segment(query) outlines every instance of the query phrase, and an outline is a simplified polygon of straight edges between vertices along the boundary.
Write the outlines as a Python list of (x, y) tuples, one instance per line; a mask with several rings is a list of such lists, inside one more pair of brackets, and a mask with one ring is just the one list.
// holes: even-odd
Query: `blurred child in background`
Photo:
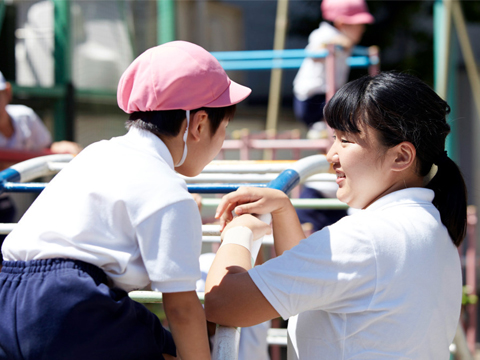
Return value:
[[(366, 29), (366, 25), (374, 22), (374, 17), (369, 13), (365, 0), (323, 0), (321, 4), (322, 15), (325, 21), (321, 22), (319, 27), (310, 34), (306, 49), (312, 51), (326, 50), (329, 44), (338, 45), (335, 54), (335, 88), (339, 88), (347, 82), (350, 69), (346, 60), (350, 56), (352, 48), (359, 43)], [(307, 138), (314, 139), (327, 137), (327, 128), (323, 116), (323, 110), (326, 102), (327, 82), (327, 71), (324, 58), (305, 58), (293, 82), (294, 102), (294, 110), (296, 117), (308, 127)], [(337, 221), (348, 213), (344, 210), (298, 209), (297, 213), (302, 224), (310, 223), (314, 232)], [(330, 184), (323, 182), (305, 182), (299, 198), (335, 198), (336, 184)]]

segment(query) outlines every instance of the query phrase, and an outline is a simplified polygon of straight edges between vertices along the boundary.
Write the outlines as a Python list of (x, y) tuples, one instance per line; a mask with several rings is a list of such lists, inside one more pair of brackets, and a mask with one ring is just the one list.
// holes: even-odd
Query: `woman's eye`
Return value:
[(344, 143), (349, 143), (349, 141), (345, 139), (341, 139), (341, 142)]

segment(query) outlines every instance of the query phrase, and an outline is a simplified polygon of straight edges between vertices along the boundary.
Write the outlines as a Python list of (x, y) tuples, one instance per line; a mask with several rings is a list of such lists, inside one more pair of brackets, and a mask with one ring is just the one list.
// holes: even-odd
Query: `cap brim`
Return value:
[(374, 23), (375, 19), (374, 18), (371, 14), (367, 12), (362, 12), (364, 13), (359, 13), (352, 16), (342, 16), (338, 19), (346, 24), (354, 25), (357, 24), (370, 24)]
[(245, 86), (239, 84), (231, 80), (229, 87), (217, 98), (213, 101), (203, 106), (208, 107), (224, 107), (236, 104), (242, 101), (248, 97), (252, 91), (251, 89)]

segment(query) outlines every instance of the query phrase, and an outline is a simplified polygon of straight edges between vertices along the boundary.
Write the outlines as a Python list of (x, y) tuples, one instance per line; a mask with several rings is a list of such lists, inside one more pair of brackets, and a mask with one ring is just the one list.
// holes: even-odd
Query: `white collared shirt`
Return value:
[(12, 233), (7, 237), (2, 248), (3, 257), (7, 260), (28, 260), (60, 257), (82, 260), (102, 268), (117, 286), (129, 291), (146, 287), (151, 283), (152, 289), (164, 292), (194, 291), (196, 281), (201, 277), (198, 260), (201, 250), (201, 218), (196, 203), (188, 192), (185, 181), (175, 174), (173, 160), (165, 144), (156, 136), (146, 131), (131, 128), (127, 135), (94, 143), (85, 149), (55, 177), (28, 210)]
[[(304, 101), (317, 94), (324, 94), (327, 92), (325, 59), (321, 59), (305, 58), (293, 82), (293, 91), (298, 100)], [(342, 34), (338, 29), (326, 22), (322, 22), (318, 29), (314, 30), (309, 36), (308, 43), (306, 50), (317, 51), (327, 49), (327, 44), (331, 43), (334, 39)], [(337, 89), (347, 82), (350, 69), (347, 60), (350, 53), (344, 50), (337, 49), (335, 53), (335, 80)]]
[(460, 315), (462, 287), (461, 269), (458, 252), (440, 218), (439, 212), (432, 203), (434, 195), (433, 190), (422, 188), (410, 188), (385, 195), (367, 208), (317, 232), (280, 256), (250, 270), (249, 274), (262, 293), (281, 316), (289, 321), (289, 359), (316, 359), (396, 359), (449, 359), (449, 344), (453, 339)]
[(6, 110), (11, 119), (14, 130), (13, 134), (9, 139), (0, 133), (0, 148), (3, 148), (19, 150), (29, 150), (33, 151), (40, 150), (50, 147), (52, 141), (50, 133), (44, 124), (35, 112), (29, 107), (22, 105), (7, 105)]

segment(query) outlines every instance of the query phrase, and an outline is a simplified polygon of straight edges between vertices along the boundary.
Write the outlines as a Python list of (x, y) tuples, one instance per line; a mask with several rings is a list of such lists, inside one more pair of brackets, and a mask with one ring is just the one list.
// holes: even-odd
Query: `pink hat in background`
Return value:
[(369, 13), (368, 8), (364, 0), (322, 0), (321, 7), (322, 15), (325, 20), (332, 21), (340, 21), (346, 24), (370, 24), (374, 22), (374, 17)]
[(136, 58), (123, 74), (119, 82), (117, 93), (117, 101), (120, 108), (129, 114), (138, 111), (174, 110), (176, 109), (191, 110), (203, 107), (223, 107), (239, 103), (251, 93), (251, 89), (231, 81), (224, 70), (214, 56), (200, 46), (184, 41), (173, 41), (149, 49)]

